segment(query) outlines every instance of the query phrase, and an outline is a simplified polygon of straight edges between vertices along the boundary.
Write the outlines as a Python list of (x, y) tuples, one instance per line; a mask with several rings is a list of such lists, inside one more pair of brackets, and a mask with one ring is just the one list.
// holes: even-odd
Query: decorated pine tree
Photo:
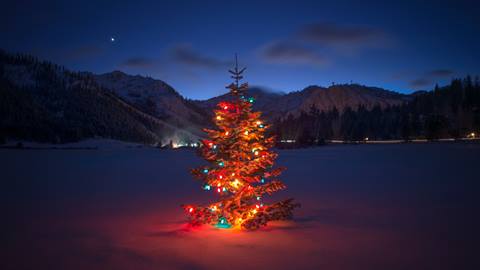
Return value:
[(221, 228), (238, 228), (253, 230), (265, 225), (268, 221), (290, 219), (294, 208), (300, 206), (289, 199), (272, 204), (268, 204), (263, 201), (264, 196), (285, 188), (285, 185), (277, 178), (285, 168), (274, 168), (274, 164), (277, 154), (270, 150), (274, 143), (274, 138), (264, 136), (268, 125), (260, 119), (261, 113), (252, 111), (252, 105), (255, 101), (253, 97), (247, 97), (248, 83), (239, 84), (245, 68), (239, 70), (236, 58), (235, 68), (229, 71), (235, 82), (227, 86), (233, 98), (229, 101), (224, 101), (219, 103), (213, 120), (217, 129), (204, 129), (210, 139), (203, 140), (199, 151), (201, 155), (210, 164), (192, 170), (192, 174), (202, 182), (204, 190), (214, 193), (220, 200), (205, 206), (198, 206), (188, 205), (184, 206), (189, 216), (190, 223), (197, 225), (202, 224), (209, 224)]

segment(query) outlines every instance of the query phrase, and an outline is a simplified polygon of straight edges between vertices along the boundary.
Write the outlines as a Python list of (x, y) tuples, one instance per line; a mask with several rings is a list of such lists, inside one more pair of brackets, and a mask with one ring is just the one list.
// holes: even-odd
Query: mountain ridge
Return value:
[[(411, 100), (411, 96), (376, 87), (372, 87), (355, 84), (338, 84), (328, 87), (323, 87), (315, 85), (308, 86), (301, 90), (283, 93), (265, 91), (261, 88), (257, 87), (249, 89), (249, 96), (253, 96), (256, 100), (254, 104), (254, 109), (261, 111), (270, 118), (273, 119), (290, 115), (298, 116), (302, 112), (307, 112), (313, 107), (321, 111), (327, 111), (335, 109), (342, 111), (349, 107), (355, 110), (360, 106), (365, 106), (368, 110), (378, 105), (383, 108), (402, 104)], [(200, 106), (211, 111), (217, 102), (224, 99), (230, 100), (229, 93), (205, 100), (196, 100), (195, 102)]]
[(160, 118), (144, 112), (138, 107), (123, 99), (113, 91), (105, 88), (97, 83), (91, 73), (85, 72), (72, 72), (60, 66), (25, 55), (11, 55), (0, 50), (0, 139), (10, 138), (59, 143), (75, 141), (87, 138), (100, 137), (139, 142), (150, 144), (164, 144), (180, 136), (182, 140), (197, 141), (200, 134), (196, 134), (187, 129), (181, 129), (179, 124), (171, 121), (168, 117)]
[[(212, 110), (219, 101), (233, 98), (228, 93), (205, 100), (191, 100), (184, 97), (167, 83), (161, 80), (139, 75), (130, 75), (118, 70), (101, 74), (96, 74), (89, 72), (73, 72), (61, 66), (41, 60), (29, 55), (12, 55), (0, 50), (0, 76), (3, 82), (4, 102), (9, 110), (4, 110), (4, 117), (0, 123), (4, 138), (28, 134), (29, 125), (33, 125), (29, 120), (22, 118), (15, 123), (16, 109), (9, 106), (7, 97), (15, 97), (16, 102), (33, 102), (43, 113), (38, 129), (49, 134), (51, 141), (60, 142), (98, 136), (104, 136), (108, 138), (130, 140), (153, 144), (165, 144), (172, 140), (194, 141), (203, 136), (202, 127), (212, 127)], [(370, 87), (357, 84), (339, 84), (328, 87), (310, 85), (301, 90), (286, 93), (270, 91), (260, 87), (251, 87), (247, 94), (255, 98), (254, 109), (262, 112), (267, 121), (274, 121), (279, 118), (284, 118), (290, 115), (297, 116), (314, 108), (321, 111), (336, 109), (341, 112), (347, 108), (355, 110), (361, 106), (370, 109), (378, 105), (383, 108), (403, 104), (411, 99), (411, 95), (406, 95), (376, 87)], [(129, 127), (123, 127), (116, 118), (125, 120)], [(20, 128), (21, 132), (12, 132), (11, 128)], [(56, 127), (52, 129), (47, 123), (55, 123)], [(105, 108), (109, 108), (108, 115), (103, 115)], [(90, 103), (94, 104), (101, 107), (91, 107)], [(61, 118), (62, 114), (71, 118)], [(92, 118), (89, 123), (87, 116)], [(69, 135), (74, 130), (75, 135)]]

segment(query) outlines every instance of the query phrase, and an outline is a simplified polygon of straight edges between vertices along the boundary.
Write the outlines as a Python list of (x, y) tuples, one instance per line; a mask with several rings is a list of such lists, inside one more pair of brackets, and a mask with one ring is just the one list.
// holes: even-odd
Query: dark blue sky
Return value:
[(231, 63), (234, 53), (238, 53), (241, 64), (247, 66), (246, 79), (251, 84), (287, 92), (301, 89), (312, 84), (327, 86), (333, 82), (342, 83), (355, 82), (407, 93), (420, 89), (429, 89), (437, 82), (443, 85), (453, 77), (480, 74), (480, 1), (299, 1), (119, 1), (2, 1), (0, 16), (0, 47), (12, 52), (27, 52), (75, 70), (85, 70), (99, 73), (120, 70), (133, 74), (148, 75), (166, 81), (186, 97), (198, 99), (207, 98), (225, 92), (224, 86), (229, 83), (227, 68)]

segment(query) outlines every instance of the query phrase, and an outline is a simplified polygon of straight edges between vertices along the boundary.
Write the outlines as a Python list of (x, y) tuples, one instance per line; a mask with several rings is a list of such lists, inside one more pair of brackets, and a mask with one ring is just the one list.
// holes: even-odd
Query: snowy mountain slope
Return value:
[(179, 127), (194, 134), (201, 135), (201, 126), (206, 125), (208, 121), (204, 116), (204, 112), (194, 104), (184, 98), (165, 82), (151, 78), (138, 75), (134, 76), (126, 74), (120, 71), (114, 71), (114, 72), (97, 75), (92, 76), (98, 84), (110, 90), (119, 96), (124, 100), (144, 112), (161, 119), (174, 126)]
[[(256, 98), (254, 105), (254, 109), (263, 111), (266, 116), (272, 118), (280, 117), (290, 114), (297, 115), (303, 111), (307, 112), (313, 106), (320, 110), (327, 111), (331, 110), (335, 108), (341, 111), (348, 107), (355, 109), (359, 106), (365, 106), (368, 110), (377, 105), (384, 107), (392, 105), (398, 105), (410, 99), (409, 96), (385, 90), (380, 88), (370, 87), (354, 84), (345, 84), (341, 85), (336, 85), (326, 88), (318, 86), (310, 86), (300, 91), (292, 92), (286, 94), (266, 91), (260, 88), (252, 88), (247, 94)], [(210, 109), (214, 107), (217, 102), (223, 99), (230, 99), (229, 95), (227, 94), (222, 96), (216, 97), (203, 101), (195, 101), (198, 105), (206, 109)]]
[(286, 95), (281, 99), (276, 101), (277, 108), (285, 112), (297, 114), (301, 111), (307, 111), (313, 106), (320, 110), (327, 111), (336, 108), (341, 111), (348, 107), (355, 109), (362, 105), (369, 109), (377, 105), (384, 107), (392, 105), (398, 105), (404, 102), (408, 99), (405, 95), (388, 91), (380, 88), (368, 87), (356, 84), (333, 85), (327, 88), (316, 86), (310, 86), (299, 92), (293, 92)]
[[(277, 109), (274, 104), (276, 104), (278, 100), (282, 98), (285, 94), (271, 91), (258, 87), (250, 87), (246, 94), (250, 97), (254, 97), (256, 101), (253, 105), (254, 110), (262, 111), (262, 114), (267, 116), (267, 117), (271, 114), (276, 114), (278, 110)], [(198, 100), (194, 101), (199, 107), (204, 108), (210, 116), (218, 103), (225, 100), (229, 101), (233, 100), (233, 96), (228, 93), (222, 95), (205, 100)]]
[(71, 72), (61, 67), (48, 62), (41, 62), (31, 56), (13, 55), (0, 51), (0, 139), (13, 138), (49, 142), (63, 142), (76, 141), (87, 138), (100, 137), (154, 144), (165, 144), (172, 140), (195, 141), (200, 137), (189, 130), (184, 129), (166, 120), (148, 114), (127, 102), (113, 92), (100, 86), (91, 74)]

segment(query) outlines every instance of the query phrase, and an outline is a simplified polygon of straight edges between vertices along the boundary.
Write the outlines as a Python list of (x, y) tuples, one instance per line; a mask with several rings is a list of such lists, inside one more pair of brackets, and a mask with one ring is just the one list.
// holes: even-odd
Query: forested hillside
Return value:
[(433, 91), (414, 94), (410, 101), (397, 105), (382, 107), (378, 105), (371, 109), (361, 106), (355, 109), (348, 107), (341, 111), (335, 108), (327, 111), (320, 111), (313, 105), (308, 112), (303, 112), (297, 117), (290, 115), (285, 118), (280, 118), (275, 121), (273, 133), (277, 135), (279, 140), (294, 140), (301, 145), (307, 145), (319, 143), (332, 139), (349, 140), (364, 140), (365, 138), (381, 140), (390, 139), (405, 139), (405, 140), (422, 138), (430, 139), (466, 137), (469, 133), (480, 130), (480, 83), (477, 76), (473, 81), (470, 76), (463, 79), (454, 79), (451, 84), (441, 88), (437, 86)]
[(4, 140), (8, 138), (57, 143), (76, 141), (87, 138), (98, 137), (155, 144), (167, 143), (174, 136), (178, 136), (182, 131), (160, 119), (143, 112), (121, 99), (109, 90), (98, 85), (92, 76), (87, 73), (78, 73), (69, 71), (52, 63), (39, 61), (33, 57), (25, 55), (13, 55), (0, 51), (0, 139)]

